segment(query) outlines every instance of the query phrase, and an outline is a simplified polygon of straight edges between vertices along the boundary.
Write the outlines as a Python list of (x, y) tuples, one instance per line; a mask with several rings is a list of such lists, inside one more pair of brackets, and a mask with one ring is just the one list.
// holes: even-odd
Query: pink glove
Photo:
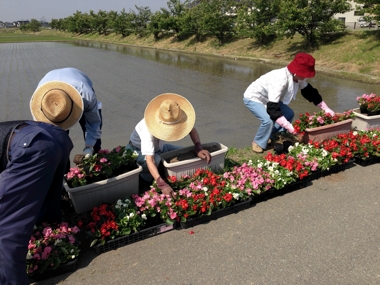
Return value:
[(296, 133), (292, 124), (283, 116), (279, 117), (276, 121), (276, 123), (277, 123), (282, 127), (288, 130), (289, 133), (294, 134)]
[(157, 186), (161, 191), (164, 194), (168, 195), (173, 198), (174, 198), (175, 194), (172, 188), (160, 177), (156, 180)]
[(329, 108), (325, 102), (323, 101), (316, 106), (320, 107), (323, 111), (324, 109), (325, 113), (332, 115), (330, 116), (335, 116), (335, 112)]

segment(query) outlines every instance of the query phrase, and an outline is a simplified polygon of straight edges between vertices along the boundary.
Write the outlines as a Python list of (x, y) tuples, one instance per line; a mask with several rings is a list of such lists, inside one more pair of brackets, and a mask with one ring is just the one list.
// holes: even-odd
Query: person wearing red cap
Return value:
[(262, 122), (256, 134), (252, 143), (252, 150), (258, 153), (262, 153), (273, 139), (273, 134), (285, 130), (292, 134), (296, 133), (291, 123), (294, 117), (294, 112), (288, 105), (292, 99), (294, 100), (299, 89), (303, 97), (334, 117), (335, 113), (327, 105), (323, 100), (317, 89), (305, 81), (306, 78), (311, 78), (315, 76), (315, 60), (310, 54), (304, 53), (298, 53), (293, 60), (284, 68), (273, 70), (263, 75), (249, 85), (244, 94), (243, 100), (248, 109)]

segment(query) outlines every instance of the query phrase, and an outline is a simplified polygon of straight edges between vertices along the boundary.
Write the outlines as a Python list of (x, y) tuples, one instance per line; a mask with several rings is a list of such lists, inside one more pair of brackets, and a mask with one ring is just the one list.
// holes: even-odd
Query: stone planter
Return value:
[(212, 143), (201, 144), (203, 148), (206, 149), (211, 147), (218, 150), (210, 152), (212, 159), (210, 164), (207, 164), (206, 160), (196, 157), (176, 162), (170, 162), (172, 158), (176, 157), (193, 150), (194, 146), (187, 147), (172, 151), (161, 154), (162, 161), (165, 168), (165, 172), (166, 176), (176, 176), (178, 179), (182, 177), (183, 174), (191, 176), (195, 173), (197, 169), (211, 169), (214, 173), (222, 172), (224, 168), (225, 155), (228, 149), (227, 147), (219, 143), (214, 142)]
[(361, 113), (359, 108), (353, 110), (355, 117), (353, 120), (352, 125), (352, 129), (357, 130), (367, 130), (371, 128), (380, 127), (380, 115), (369, 116), (366, 114)]
[(303, 143), (307, 143), (311, 140), (314, 142), (322, 142), (322, 141), (330, 139), (340, 134), (343, 134), (348, 133), (351, 131), (352, 119), (348, 119), (343, 121), (342, 121), (332, 124), (314, 128), (307, 128), (303, 137), (302, 140)]
[(103, 180), (79, 187), (71, 188), (64, 181), (64, 186), (72, 202), (76, 213), (81, 213), (92, 210), (96, 206), (102, 203), (112, 203), (119, 199), (124, 199), (138, 193), (139, 189), (139, 174), (142, 170), (142, 166), (138, 165), (138, 167), (134, 170), (125, 173), (112, 178)]

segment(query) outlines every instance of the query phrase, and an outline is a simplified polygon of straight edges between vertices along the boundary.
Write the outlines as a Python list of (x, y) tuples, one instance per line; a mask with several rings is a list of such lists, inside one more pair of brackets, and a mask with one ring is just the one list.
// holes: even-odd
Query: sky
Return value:
[(0, 0), (0, 21), (6, 22), (10, 22), (24, 20), (30, 20), (33, 18), (39, 20), (44, 20), (49, 22), (53, 19), (57, 19), (69, 17), (77, 11), (84, 13), (88, 13), (92, 10), (97, 13), (99, 10), (108, 11), (113, 11), (120, 12), (125, 8), (126, 12), (133, 10), (137, 12), (135, 5), (139, 7), (149, 7), (153, 13), (161, 8), (168, 8), (167, 2), (170, 0)]

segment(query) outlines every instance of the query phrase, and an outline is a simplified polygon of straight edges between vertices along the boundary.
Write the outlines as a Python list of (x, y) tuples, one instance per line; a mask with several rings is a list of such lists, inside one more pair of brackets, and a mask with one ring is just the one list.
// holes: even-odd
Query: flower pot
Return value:
[(96, 254), (99, 254), (114, 250), (119, 248), (148, 238), (171, 230), (175, 229), (175, 224), (169, 225), (165, 223), (161, 223), (161, 224), (146, 228), (138, 232), (127, 235), (110, 240), (102, 244), (95, 245), (93, 248)]
[(251, 198), (247, 199), (248, 200), (238, 202), (226, 208), (216, 210), (209, 215), (205, 215), (198, 217), (192, 217), (188, 218), (186, 222), (180, 222), (181, 226), (182, 229), (186, 229), (204, 223), (229, 215), (233, 213), (236, 213), (242, 210), (249, 208), (251, 203)]
[(364, 114), (361, 114), (358, 108), (353, 110), (355, 116), (352, 123), (352, 129), (357, 130), (366, 130), (371, 128), (380, 127), (380, 115), (369, 116)]
[(124, 199), (138, 193), (139, 189), (139, 174), (142, 170), (142, 166), (138, 165), (136, 169), (117, 176), (109, 179), (107, 179), (79, 187), (71, 188), (64, 181), (64, 186), (72, 202), (76, 213), (81, 213), (92, 210), (96, 206), (102, 203), (112, 203), (119, 199)]
[(367, 116), (374, 116), (378, 115), (378, 111), (376, 111), (368, 110), (367, 112)]
[(206, 160), (196, 157), (176, 162), (170, 162), (172, 158), (179, 156), (191, 151), (195, 148), (193, 146), (187, 147), (172, 151), (161, 154), (162, 161), (165, 168), (165, 172), (166, 176), (176, 176), (177, 179), (181, 179), (182, 175), (187, 175), (191, 176), (195, 173), (197, 169), (211, 169), (214, 173), (222, 172), (224, 168), (225, 155), (228, 149), (227, 147), (222, 144), (215, 142), (210, 143), (202, 144), (203, 149), (212, 148), (217, 149), (216, 151), (210, 152), (212, 159), (209, 165)]
[(302, 141), (303, 143), (307, 143), (311, 140), (314, 142), (322, 142), (322, 141), (330, 139), (340, 134), (350, 133), (351, 129), (352, 119), (348, 119), (343, 121), (342, 121), (332, 124), (314, 128), (307, 128), (303, 137), (302, 136)]

